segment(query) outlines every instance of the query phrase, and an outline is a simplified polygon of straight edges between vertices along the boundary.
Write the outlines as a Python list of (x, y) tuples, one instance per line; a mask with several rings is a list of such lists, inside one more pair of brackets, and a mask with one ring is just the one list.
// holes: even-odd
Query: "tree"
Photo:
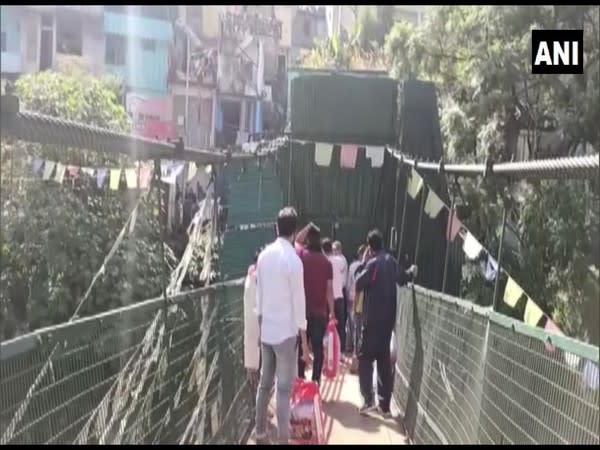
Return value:
[[(78, 183), (59, 183), (31, 178), (31, 157), (81, 166), (133, 167), (134, 161), (127, 157), (57, 147), (2, 139), (1, 199), (2, 203), (0, 289), (0, 335), (5, 339), (44, 326), (67, 321), (73, 313), (118, 235), (137, 200), (138, 193), (116, 193), (97, 189), (92, 180), (81, 179)], [(142, 199), (133, 231), (128, 234), (95, 286), (80, 315), (95, 313), (157, 296), (165, 279), (158, 220), (154, 213), (157, 205), (157, 194)], [(124, 107), (118, 103), (119, 83), (111, 78), (98, 78), (76, 71), (69, 74), (45, 72), (21, 77), (15, 85), (21, 108), (123, 132), (129, 132), (130, 122)]]
[[(395, 24), (386, 39), (385, 51), (392, 73), (399, 78), (417, 78), (435, 82), (440, 95), (440, 114), (447, 161), (508, 161), (518, 156), (520, 139), (525, 136), (525, 148), (532, 158), (543, 157), (541, 144), (542, 129), (546, 122), (553, 123), (564, 136), (559, 154), (568, 155), (587, 147), (588, 151), (598, 152), (600, 145), (599, 129), (600, 117), (600, 37), (599, 9), (595, 6), (446, 6), (430, 9), (421, 27), (403, 23)], [(599, 258), (597, 249), (599, 220), (597, 204), (599, 191), (597, 182), (584, 183), (580, 181), (512, 183), (495, 179), (479, 181), (462, 180), (459, 195), (471, 213), (465, 223), (494, 254), (498, 248), (501, 198), (511, 206), (511, 224), (517, 238), (506, 260), (508, 270), (542, 308), (554, 317), (567, 334), (597, 341), (597, 318), (592, 322), (585, 322), (585, 298), (597, 303)], [(584, 28), (584, 75), (560, 76), (531, 76), (531, 28), (561, 29)], [(482, 303), (481, 280), (475, 277), (464, 285), (464, 294)]]

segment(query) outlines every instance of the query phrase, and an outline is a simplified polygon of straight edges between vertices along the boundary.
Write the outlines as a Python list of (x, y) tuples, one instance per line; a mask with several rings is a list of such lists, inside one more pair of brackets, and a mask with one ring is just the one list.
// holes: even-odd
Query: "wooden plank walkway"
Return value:
[[(339, 376), (334, 380), (323, 380), (321, 390), (324, 411), (326, 416), (324, 428), (326, 443), (331, 445), (344, 444), (367, 444), (400, 445), (409, 443), (402, 432), (401, 417), (396, 409), (392, 407), (393, 417), (389, 420), (375, 414), (368, 417), (362, 416), (358, 413), (358, 409), (362, 402), (359, 389), (358, 377), (349, 373), (348, 364), (343, 364)], [(270, 409), (274, 416), (269, 430), (270, 442), (276, 442), (275, 414), (275, 402), (273, 397)], [(255, 445), (253, 432), (248, 445)]]

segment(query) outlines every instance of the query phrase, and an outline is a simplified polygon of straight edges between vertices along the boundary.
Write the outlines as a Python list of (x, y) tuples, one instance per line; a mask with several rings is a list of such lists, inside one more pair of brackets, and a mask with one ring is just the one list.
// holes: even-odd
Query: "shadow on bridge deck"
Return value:
[[(401, 417), (397, 410), (393, 410), (393, 419), (386, 419), (376, 415), (366, 417), (359, 415), (358, 409), (361, 404), (361, 399), (359, 388), (358, 377), (349, 373), (349, 368), (347, 364), (343, 364), (339, 376), (334, 380), (323, 380), (321, 391), (325, 416), (324, 431), (326, 444), (372, 444), (395, 445), (408, 443), (402, 431)], [(275, 417), (273, 418), (269, 433), (271, 442), (276, 442)], [(273, 398), (270, 408), (274, 417), (275, 409), (275, 399)], [(254, 434), (247, 445), (254, 445)]]

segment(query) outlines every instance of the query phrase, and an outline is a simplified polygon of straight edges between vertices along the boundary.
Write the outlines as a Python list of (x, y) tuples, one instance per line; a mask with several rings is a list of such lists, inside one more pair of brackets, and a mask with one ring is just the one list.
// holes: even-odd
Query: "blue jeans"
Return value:
[(276, 345), (262, 343), (262, 361), (260, 381), (257, 395), (255, 420), (257, 439), (266, 436), (267, 420), (267, 410), (275, 377), (277, 377), (276, 412), (279, 444), (288, 444), (290, 435), (289, 427), (290, 423), (290, 405), (291, 391), (297, 368), (297, 337), (293, 336)]

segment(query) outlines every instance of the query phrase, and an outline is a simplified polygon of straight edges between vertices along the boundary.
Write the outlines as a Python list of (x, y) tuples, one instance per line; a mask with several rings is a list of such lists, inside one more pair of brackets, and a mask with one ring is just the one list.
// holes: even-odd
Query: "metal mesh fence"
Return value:
[(399, 348), (394, 397), (405, 413), (404, 424), (408, 434), (417, 444), (599, 444), (598, 348), (564, 337), (548, 334), (539, 328), (534, 328), (467, 302), (418, 287), (400, 289), (399, 294), (399, 312), (396, 330)]
[(245, 439), (252, 415), (253, 395), (247, 384), (243, 364), (242, 281), (233, 281), (167, 298), (155, 299), (62, 325), (45, 329), (2, 343), (0, 354), (0, 444), (56, 444), (89, 443), (93, 444), (238, 443)]

